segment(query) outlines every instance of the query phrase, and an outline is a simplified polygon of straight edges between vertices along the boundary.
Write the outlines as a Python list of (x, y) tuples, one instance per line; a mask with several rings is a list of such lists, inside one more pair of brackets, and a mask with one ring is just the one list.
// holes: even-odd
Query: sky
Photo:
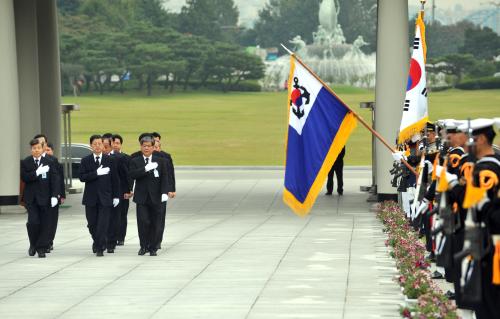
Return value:
[[(265, 4), (269, 0), (234, 0), (240, 11), (240, 24), (248, 26), (250, 24), (258, 17), (258, 12)], [(471, 10), (478, 9), (482, 7), (486, 7), (488, 3), (493, 2), (500, 3), (500, 0), (434, 0), (437, 8), (447, 11), (457, 9), (461, 7), (466, 10)], [(185, 0), (164, 0), (165, 6), (169, 11), (178, 12), (185, 3)], [(414, 6), (420, 6), (420, 0), (408, 0), (409, 5)], [(430, 8), (432, 0), (427, 0), (426, 6)]]

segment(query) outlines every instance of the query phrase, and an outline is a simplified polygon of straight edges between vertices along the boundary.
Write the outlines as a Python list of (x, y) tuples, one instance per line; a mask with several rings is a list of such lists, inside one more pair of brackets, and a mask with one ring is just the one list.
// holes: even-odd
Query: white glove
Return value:
[(437, 165), (436, 168), (436, 176), (439, 176), (437, 177), (441, 176), (442, 170), (443, 170), (443, 166)]
[(51, 197), (51, 206), (52, 208), (56, 206), (58, 203), (58, 201), (56, 197)]
[(397, 163), (401, 162), (401, 160), (405, 158), (404, 153), (403, 155), (403, 151), (400, 151), (392, 153), (392, 158), (393, 156), (394, 161), (399, 162)]
[(50, 167), (48, 165), (44, 166), (46, 165), (43, 165), (39, 166), (36, 170), (36, 175), (38, 176), (44, 174), (45, 174), (49, 171)]
[(157, 168), (158, 167), (158, 163), (156, 162), (152, 162), (145, 165), (145, 171), (147, 172)]
[(113, 207), (117, 207), (120, 201), (119, 202), (119, 198), (114, 198), (113, 201)]
[(448, 182), (449, 188), (453, 187), (457, 182), (458, 184), (458, 179), (457, 175), (446, 172), (446, 178)]
[(161, 202), (167, 202), (168, 200), (168, 195), (166, 194), (162, 194), (161, 197)]
[(109, 174), (110, 170), (110, 168), (108, 167), (104, 167), (101, 165), (97, 170), (97, 175), (100, 176)]
[(417, 216), (421, 215), (419, 214), (425, 214), (429, 207), (429, 202), (428, 200), (424, 198), (417, 210), (416, 215)]

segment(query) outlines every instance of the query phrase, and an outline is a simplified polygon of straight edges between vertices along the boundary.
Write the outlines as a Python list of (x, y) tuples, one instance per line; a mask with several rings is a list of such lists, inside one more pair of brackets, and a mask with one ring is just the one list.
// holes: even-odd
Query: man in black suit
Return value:
[(127, 217), (129, 206), (129, 200), (133, 194), (132, 192), (133, 182), (130, 177), (128, 171), (130, 159), (130, 156), (122, 152), (121, 150), (123, 142), (123, 138), (118, 134), (114, 134), (112, 142), (113, 151), (110, 153), (118, 159), (118, 170), (120, 178), (120, 193), (121, 197), (119, 207), (119, 215), (117, 229), (117, 245), (120, 246), (124, 245), (124, 240), (126, 236), (127, 224)]
[(336, 174), (337, 178), (337, 192), (341, 197), (343, 194), (343, 168), (344, 164), (343, 160), (345, 155), (345, 145), (337, 157), (337, 158), (328, 174), (327, 185), (327, 191), (326, 195), (332, 195), (334, 183), (333, 182), (333, 177), (334, 173)]
[(64, 168), (62, 163), (58, 162), (57, 158), (53, 154), (53, 150), (54, 148), (52, 143), (46, 143), (45, 153), (47, 158), (54, 158), (54, 164), (57, 169), (58, 174), (60, 182), (60, 186), (59, 188), (60, 192), (58, 197), (59, 199), (59, 204), (52, 209), (49, 238), (49, 249), (47, 249), (47, 253), (53, 250), (53, 243), (57, 229), (59, 213), (59, 205), (63, 204), (66, 198), (64, 178)]
[(64, 176), (64, 170), (62, 164), (58, 160), (58, 158), (53, 155), (53, 145), (49, 148), (48, 140), (46, 135), (42, 134), (38, 134), (33, 137), (41, 142), (43, 149), (42, 157), (45, 157), (54, 162), (55, 166), (58, 170), (59, 180), (59, 191), (58, 198), (60, 204), (49, 210), (49, 230), (49, 247), (46, 252), (49, 253), (53, 250), (53, 240), (54, 240), (57, 228), (59, 213), (59, 205), (63, 204), (66, 198)]
[(168, 192), (169, 182), (166, 164), (164, 159), (156, 154), (153, 154), (154, 144), (154, 140), (151, 135), (144, 135), (140, 142), (142, 155), (134, 157), (130, 160), (129, 173), (130, 177), (135, 181), (135, 187), (133, 199), (137, 207), (137, 220), (140, 243), (139, 255), (144, 255), (148, 250), (151, 256), (157, 256), (158, 239), (158, 228), (160, 225), (162, 210), (162, 204), (168, 200)]
[(58, 204), (59, 184), (59, 179), (54, 162), (42, 156), (43, 151), (43, 147), (41, 143), (37, 138), (30, 141), (31, 151), (31, 155), (24, 159), (21, 163), (21, 179), (25, 182), (24, 195), (24, 200), (28, 213), (27, 231), (30, 243), (30, 247), (28, 252), (30, 256), (34, 256), (37, 251), (39, 258), (44, 258), (46, 251), (49, 247), (50, 217), (50, 210)]
[[(167, 169), (169, 180), (168, 197), (173, 199), (176, 195), (175, 184), (175, 174), (173, 162), (172, 158), (170, 154), (165, 152), (161, 148), (161, 136), (158, 132), (153, 132), (152, 135), (155, 141), (154, 150), (154, 154), (158, 154), (160, 156), (165, 159), (167, 165)], [(158, 243), (158, 248), (161, 249), (161, 245), (163, 238), (165, 226), (167, 202), (164, 202), (162, 206), (162, 211), (160, 223), (160, 227), (158, 229), (159, 242)]]
[(89, 231), (93, 239), (93, 244), (92, 248), (98, 257), (103, 256), (103, 252), (106, 246), (106, 238), (109, 221), (109, 215), (112, 207), (118, 206), (119, 202), (119, 179), (115, 163), (110, 156), (103, 154), (103, 143), (101, 135), (94, 135), (90, 137), (90, 145), (94, 153), (85, 157), (81, 161), (79, 176), (81, 181), (85, 183), (85, 188), (82, 203), (85, 207)]

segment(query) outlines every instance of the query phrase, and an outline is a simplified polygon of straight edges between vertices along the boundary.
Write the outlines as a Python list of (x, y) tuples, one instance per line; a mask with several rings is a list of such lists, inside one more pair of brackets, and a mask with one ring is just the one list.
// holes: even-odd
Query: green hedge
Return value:
[(483, 78), (478, 78), (464, 81), (456, 85), (456, 88), (467, 90), (491, 89), (500, 89), (500, 77), (481, 77)]

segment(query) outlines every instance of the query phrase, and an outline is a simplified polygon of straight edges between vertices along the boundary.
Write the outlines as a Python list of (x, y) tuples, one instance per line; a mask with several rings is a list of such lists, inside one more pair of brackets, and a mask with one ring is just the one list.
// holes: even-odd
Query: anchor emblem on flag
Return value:
[[(294, 81), (293, 90), (291, 94), (290, 102), (290, 106), (292, 106), (292, 110), (295, 115), (299, 119), (303, 117), (305, 113), (304, 112), (303, 105), (308, 105), (310, 101), (310, 94), (305, 87), (299, 85), (299, 81), (297, 77), (294, 77)], [(302, 100), (305, 99), (305, 102)]]

